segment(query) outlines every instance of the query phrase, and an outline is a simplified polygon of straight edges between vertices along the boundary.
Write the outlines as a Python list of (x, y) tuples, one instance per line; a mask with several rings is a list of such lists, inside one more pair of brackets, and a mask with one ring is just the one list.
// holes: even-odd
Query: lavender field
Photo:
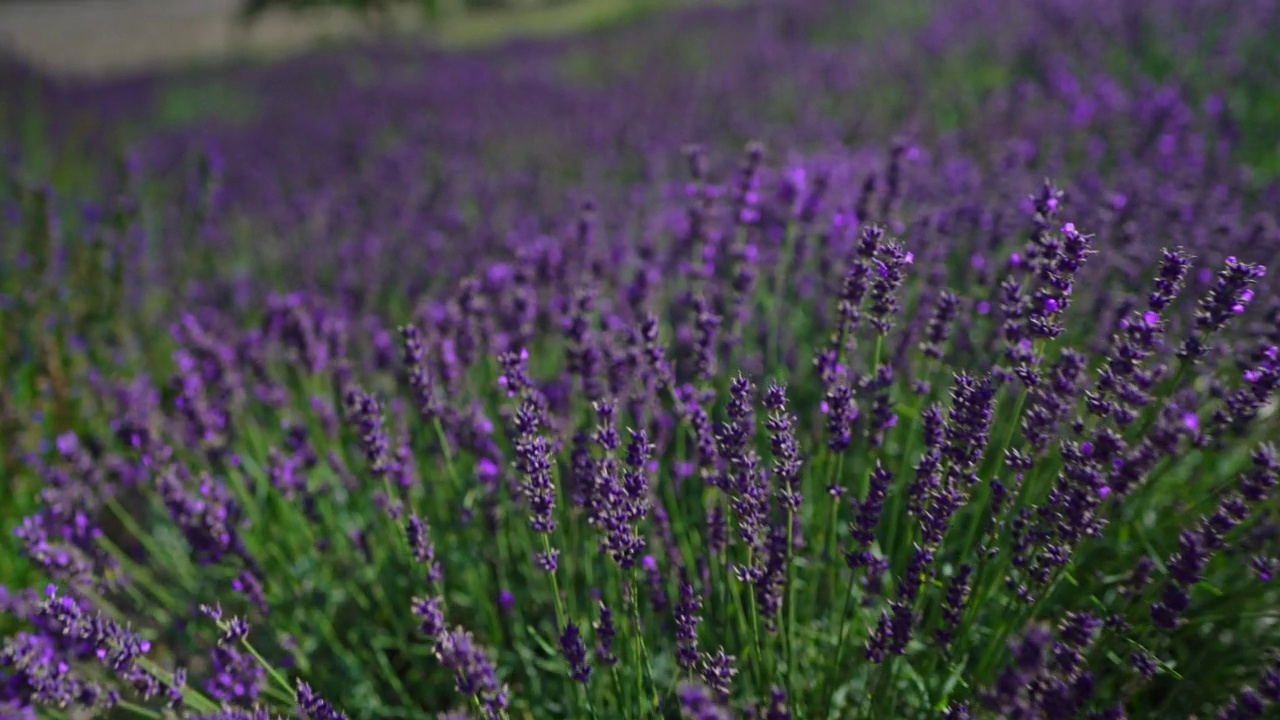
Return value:
[(289, 60), (93, 82), (58, 80), (0, 59), (0, 632), (0, 718), (535, 720), (1242, 719), (1280, 716), (1280, 221), (1280, 0), (783, 0), (660, 14), (577, 37), (445, 54), (400, 41), (319, 51)]

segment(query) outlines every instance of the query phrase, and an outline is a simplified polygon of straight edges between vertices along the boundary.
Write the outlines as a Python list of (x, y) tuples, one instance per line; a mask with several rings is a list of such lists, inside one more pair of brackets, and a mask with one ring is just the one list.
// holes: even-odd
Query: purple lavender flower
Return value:
[(382, 406), (373, 396), (361, 390), (354, 388), (347, 392), (345, 399), (348, 420), (358, 430), (362, 447), (370, 465), (370, 470), (377, 478), (393, 470), (393, 464), (388, 437), (385, 430)]
[(796, 436), (797, 419), (787, 411), (785, 386), (771, 382), (765, 393), (763, 403), (769, 414), (764, 424), (770, 436), (770, 445), (773, 456), (771, 468), (774, 476), (777, 496), (782, 506), (795, 513), (803, 501), (799, 486), (802, 464), (800, 446)]
[(737, 672), (734, 666), (736, 658), (726, 654), (721, 647), (714, 653), (703, 652), (700, 657), (699, 666), (699, 675), (703, 683), (715, 693), (723, 702), (730, 698), (732, 681)]
[(470, 633), (460, 627), (440, 635), (435, 648), (436, 657), (445, 668), (453, 673), (458, 692), (464, 696), (476, 698), (487, 720), (499, 720), (504, 714), (508, 704), (507, 690), (497, 679), (492, 663), (481, 648), (475, 645)]
[(647, 364), (647, 369), (655, 384), (655, 389), (664, 390), (670, 388), (674, 377), (674, 373), (666, 357), (664, 348), (660, 342), (658, 318), (650, 313), (645, 316), (641, 324), (640, 334), (643, 344), (644, 354)]
[(217, 563), (230, 554), (243, 554), (242, 544), (234, 525), (237, 513), (231, 501), (229, 490), (209, 477), (200, 477), (196, 493), (190, 493), (184, 486), (175, 467), (161, 469), (157, 482), (157, 488), (171, 518), (183, 533), (198, 559), (205, 564)]
[(703, 383), (710, 383), (716, 371), (717, 342), (723, 319), (717, 314), (708, 298), (702, 294), (698, 294), (693, 297), (694, 326), (696, 337), (694, 352), (694, 363), (696, 378)]
[(871, 325), (881, 335), (885, 335), (892, 329), (893, 317), (900, 308), (897, 299), (897, 293), (904, 281), (906, 266), (914, 262), (913, 255), (895, 241), (888, 241), (878, 245), (876, 258), (872, 261), (874, 268), (869, 293), (868, 313)]
[(854, 518), (848, 525), (851, 542), (845, 554), (847, 564), (852, 569), (865, 568), (871, 559), (870, 549), (875, 540), (875, 534), (892, 477), (891, 473), (877, 460), (871, 473), (867, 495), (863, 500), (851, 499)]
[(762, 720), (791, 720), (792, 714), (788, 708), (786, 692), (780, 688), (773, 688), (770, 693), (770, 698), (768, 704), (761, 709), (758, 714)]
[[(515, 468), (521, 479), (520, 492), (530, 511), (529, 525), (533, 532), (545, 537), (554, 532), (556, 525), (555, 517), (556, 491), (553, 478), (554, 454), (547, 437), (540, 433), (546, 422), (545, 399), (534, 387), (527, 374), (528, 352), (505, 353), (498, 359), (503, 371), (498, 383), (506, 387), (509, 393), (521, 397), (512, 421), (514, 433)], [(552, 549), (536, 553), (535, 562), (544, 572), (555, 572), (558, 562), (558, 550)]]
[(920, 348), (926, 357), (935, 360), (941, 360), (944, 355), (946, 345), (949, 339), (960, 308), (960, 298), (952, 292), (944, 291), (938, 297), (926, 329), (925, 338), (920, 344)]
[(427, 358), (427, 353), (423, 337), (419, 329), (413, 325), (404, 325), (399, 328), (403, 349), (403, 363), (422, 419), (429, 421), (439, 417), (442, 409), (439, 400), (436, 395)]
[(957, 572), (950, 580), (946, 593), (942, 611), (942, 618), (943, 626), (936, 631), (936, 638), (940, 644), (947, 645), (953, 640), (952, 632), (960, 622), (969, 596), (971, 579), (973, 574), (973, 566), (966, 564), (961, 566)]
[[(763, 559), (768, 519), (768, 488), (765, 474), (754, 446), (755, 420), (753, 408), (755, 385), (740, 374), (730, 381), (730, 396), (727, 410), (728, 420), (720, 425), (717, 432), (717, 446), (719, 455), (725, 460), (729, 476), (725, 486), (730, 495), (730, 504), (738, 530), (738, 537), (745, 546), (754, 550), (757, 561)], [(735, 571), (743, 582), (754, 583), (762, 569), (758, 563), (752, 567), (736, 566)]]
[(433, 597), (415, 597), (411, 602), (411, 614), (420, 621), (419, 631), (427, 638), (434, 640), (438, 639), (445, 629), (445, 621), (441, 598)]
[[(87, 604), (65, 595), (59, 596), (56, 586), (50, 585), (46, 590), (46, 599), (37, 612), (37, 619), (50, 623), (56, 632), (87, 644), (93, 655), (116, 679), (133, 687), (141, 698), (149, 699), (158, 696), (166, 684), (138, 660), (151, 651), (151, 643), (126, 626), (87, 609)], [(59, 675), (65, 675), (69, 670), (60, 668)], [(71, 680), (72, 686), (84, 684)], [(56, 683), (51, 689), (59, 687)]]
[(211, 699), (223, 703), (247, 704), (256, 700), (266, 684), (266, 671), (253, 657), (232, 647), (216, 646), (210, 654), (212, 676), (206, 681), (205, 689)]
[(612, 610), (602, 601), (598, 603), (599, 619), (593, 626), (596, 639), (595, 656), (598, 663), (604, 667), (612, 667), (617, 664), (618, 658), (613, 652), (613, 643), (616, 637), (616, 628), (614, 623)]
[(592, 327), (597, 291), (594, 287), (586, 286), (576, 292), (572, 306), (572, 313), (566, 320), (565, 330), (568, 342), (566, 351), (568, 372), (579, 379), (585, 396), (590, 402), (596, 402), (602, 398), (605, 392), (602, 380), (602, 360), (600, 350), (596, 344)]
[(711, 695), (706, 687), (693, 683), (684, 683), (678, 688), (677, 695), (683, 717), (687, 720), (730, 720), (731, 716), (728, 710), (724, 707)]
[(347, 716), (318, 695), (312, 689), (308, 684), (302, 681), (298, 681), (296, 690), (297, 700), (297, 711), (306, 720), (346, 720)]
[(1190, 588), (1201, 580), (1205, 569), (1213, 555), (1223, 547), (1226, 534), (1248, 518), (1252, 505), (1271, 497), (1280, 481), (1280, 461), (1274, 448), (1264, 445), (1253, 453), (1253, 470), (1241, 476), (1234, 491), (1222, 497), (1213, 513), (1203, 517), (1197, 527), (1180, 532), (1178, 549), (1166, 562), (1169, 578), (1156, 602), (1150, 606), (1151, 616), (1156, 625), (1165, 629), (1172, 629), (1177, 626), (1180, 617), (1190, 606)]
[(700, 656), (698, 648), (698, 627), (701, 621), (702, 598), (695, 590), (686, 574), (682, 571), (679, 592), (679, 602), (675, 609), (676, 641), (676, 658), (679, 665), (685, 672), (691, 672), (695, 669)]
[[(6, 639), (0, 650), (0, 668), (4, 668), (6, 684), (2, 688), (6, 691), (26, 691), (16, 698), (5, 697), (5, 703), (0, 703), (0, 709), (10, 712), (10, 704), (27, 703), (54, 708), (63, 708), (73, 705), (93, 710), (106, 710), (114, 706), (118, 700), (118, 694), (75, 673), (67, 662), (58, 656), (51, 638), (44, 635), (21, 632)], [(33, 708), (17, 709), (15, 717), (35, 717)]]
[(1264, 266), (1242, 262), (1233, 256), (1227, 258), (1223, 269), (1219, 271), (1209, 292), (1199, 300), (1195, 316), (1196, 334), (1187, 338), (1179, 352), (1179, 356), (1194, 362), (1203, 359), (1207, 352), (1205, 343), (1208, 336), (1221, 330), (1233, 318), (1242, 313), (1253, 296), (1252, 286), (1267, 273)]
[(441, 582), (443, 575), (440, 565), (435, 559), (435, 551), (429, 526), (426, 521), (415, 514), (411, 514), (407, 524), (407, 533), (411, 551), (416, 562), (426, 567), (426, 580), (428, 584), (436, 585)]
[(577, 682), (585, 684), (589, 680), (592, 669), (587, 659), (587, 651), (586, 646), (582, 639), (578, 626), (572, 622), (568, 622), (559, 639), (560, 649), (570, 669), (570, 677)]

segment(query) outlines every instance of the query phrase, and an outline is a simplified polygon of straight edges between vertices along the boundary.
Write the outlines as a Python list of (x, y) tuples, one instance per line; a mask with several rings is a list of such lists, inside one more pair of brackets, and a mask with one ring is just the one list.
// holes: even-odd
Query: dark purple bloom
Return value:
[(420, 622), (420, 631), (426, 637), (433, 640), (437, 639), (445, 629), (445, 621), (441, 599), (434, 597), (416, 597), (411, 602), (411, 612)]
[(382, 405), (371, 395), (361, 390), (354, 388), (348, 391), (345, 398), (348, 419), (358, 431), (362, 447), (375, 477), (380, 477), (393, 469), (393, 463), (390, 448), (390, 442), (385, 429)]
[(935, 304), (933, 313), (929, 319), (925, 334), (925, 339), (920, 343), (920, 347), (925, 356), (934, 360), (942, 359), (960, 307), (960, 298), (952, 292), (944, 291), (938, 297)]
[(602, 600), (598, 605), (599, 611), (599, 619), (594, 625), (596, 641), (595, 654), (597, 662), (604, 667), (611, 667), (617, 664), (618, 658), (613, 652), (613, 643), (616, 636), (616, 628), (614, 623), (612, 611)]
[(587, 399), (592, 402), (602, 399), (605, 391), (602, 375), (602, 359), (600, 350), (596, 343), (593, 327), (597, 291), (592, 285), (578, 289), (574, 297), (571, 314), (566, 319), (567, 352), (567, 371), (578, 378)]
[(499, 720), (507, 708), (508, 698), (505, 686), (500, 684), (495, 674), (493, 665), (483, 650), (475, 645), (471, 634), (461, 628), (441, 634), (435, 646), (436, 657), (445, 668), (453, 673), (457, 689), (463, 696), (477, 698), (487, 720)]
[(684, 683), (678, 688), (677, 695), (683, 717), (687, 720), (728, 720), (732, 717), (727, 709), (718, 702), (704, 686), (692, 683)]
[(429, 421), (439, 417), (442, 409), (436, 394), (427, 357), (427, 352), (421, 332), (415, 325), (404, 325), (399, 328), (403, 347), (403, 362), (414, 397), (420, 414), (423, 419)]
[(733, 677), (738, 673), (734, 665), (735, 657), (727, 655), (721, 647), (714, 653), (702, 653), (699, 665), (699, 675), (702, 681), (723, 701), (730, 697)]
[(702, 598), (695, 590), (685, 573), (681, 572), (679, 599), (674, 616), (676, 628), (676, 659), (680, 667), (687, 672), (693, 671), (699, 659), (698, 638), (698, 627), (701, 621)]
[(866, 567), (870, 557), (870, 549), (875, 540), (876, 531), (892, 477), (891, 473), (877, 461), (870, 475), (867, 497), (863, 500), (851, 499), (854, 518), (848, 525), (851, 543), (846, 553), (846, 561), (851, 569)]
[(233, 647), (217, 646), (210, 654), (211, 675), (204, 686), (210, 698), (219, 702), (243, 704), (251, 703), (258, 697), (266, 683), (266, 671), (251, 655), (241, 652)]
[(587, 659), (587, 649), (576, 624), (569, 622), (559, 639), (560, 648), (566, 662), (569, 666), (572, 679), (580, 683), (587, 683), (590, 677), (592, 669)]
[(1208, 336), (1221, 330), (1231, 319), (1242, 313), (1253, 296), (1252, 286), (1266, 274), (1266, 269), (1260, 265), (1240, 261), (1234, 257), (1228, 257), (1223, 268), (1217, 275), (1213, 285), (1199, 301), (1195, 315), (1196, 334), (1186, 339), (1179, 352), (1180, 356), (1191, 361), (1200, 361), (1207, 352), (1206, 343)]
[(416, 562), (426, 567), (426, 580), (428, 584), (437, 585), (442, 579), (442, 570), (439, 564), (435, 559), (435, 551), (431, 536), (430, 528), (425, 519), (414, 514), (409, 517), (407, 525), (407, 533), (411, 551)]
[(318, 695), (312, 689), (308, 684), (302, 681), (298, 681), (296, 690), (298, 707), (297, 711), (306, 720), (346, 720), (347, 716)]
[(770, 445), (773, 457), (772, 468), (775, 479), (776, 494), (782, 506), (793, 513), (798, 510), (803, 500), (799, 486), (802, 464), (800, 445), (796, 437), (797, 419), (787, 411), (785, 386), (772, 382), (766, 390), (763, 403), (769, 413), (764, 425), (770, 436)]
[(914, 262), (913, 255), (895, 241), (886, 241), (877, 247), (877, 256), (872, 262), (874, 269), (869, 294), (869, 303), (867, 311), (872, 325), (879, 334), (885, 335), (892, 329), (894, 316), (900, 308), (897, 299), (897, 293), (904, 281), (906, 266)]
[(957, 572), (951, 579), (946, 593), (942, 611), (942, 618), (943, 626), (936, 631), (936, 636), (941, 644), (949, 644), (952, 639), (951, 633), (959, 624), (969, 597), (970, 583), (973, 573), (973, 569), (971, 565), (966, 564), (961, 566)]

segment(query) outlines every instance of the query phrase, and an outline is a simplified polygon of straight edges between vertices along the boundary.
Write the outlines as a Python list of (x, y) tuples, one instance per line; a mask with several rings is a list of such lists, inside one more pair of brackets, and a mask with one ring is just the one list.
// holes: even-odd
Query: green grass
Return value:
[(515, 39), (545, 39), (604, 30), (640, 20), (655, 13), (682, 6), (698, 4), (735, 4), (735, 0), (580, 0), (575, 2), (521, 9), (465, 13), (442, 19), (426, 30), (431, 41), (444, 49), (463, 50), (488, 46)]
[(841, 46), (870, 42), (887, 34), (910, 31), (925, 26), (931, 19), (938, 0), (871, 0), (862, 2), (851, 1), (843, 8), (830, 13), (830, 21), (821, 24), (809, 38), (817, 46)]
[(159, 129), (178, 128), (210, 120), (239, 124), (250, 121), (256, 112), (255, 97), (225, 81), (210, 80), (206, 81), (180, 82), (163, 86), (150, 117)]

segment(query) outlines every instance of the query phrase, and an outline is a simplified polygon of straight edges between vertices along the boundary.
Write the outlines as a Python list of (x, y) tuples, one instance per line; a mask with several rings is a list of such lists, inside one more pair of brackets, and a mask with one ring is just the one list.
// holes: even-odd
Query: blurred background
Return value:
[(328, 44), (390, 33), (447, 46), (473, 46), (511, 37), (556, 35), (623, 21), (653, 10), (691, 4), (710, 4), (709, 0), (0, 0), (0, 48), (54, 73), (101, 77), (141, 71), (171, 69), (247, 57), (278, 57), (321, 44)]

